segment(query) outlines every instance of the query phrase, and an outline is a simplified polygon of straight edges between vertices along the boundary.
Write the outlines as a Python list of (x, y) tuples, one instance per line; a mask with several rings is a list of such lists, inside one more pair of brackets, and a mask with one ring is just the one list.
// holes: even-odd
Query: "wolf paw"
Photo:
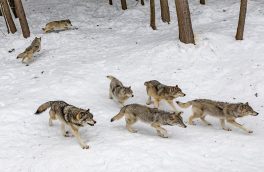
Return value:
[(232, 131), (232, 129), (228, 128), (222, 128), (226, 131)]
[(89, 149), (89, 145), (84, 145), (83, 144), (82, 149)]
[(72, 136), (69, 131), (66, 131), (64, 135), (64, 137), (72, 137)]
[(248, 133), (253, 133), (253, 131), (251, 130), (249, 130)]

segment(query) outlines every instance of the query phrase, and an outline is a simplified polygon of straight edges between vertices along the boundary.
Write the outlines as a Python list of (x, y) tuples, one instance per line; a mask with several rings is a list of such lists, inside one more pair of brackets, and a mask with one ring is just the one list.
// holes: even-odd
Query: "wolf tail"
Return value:
[(186, 102), (187, 103), (182, 103), (178, 101), (175, 102), (182, 108), (187, 108), (191, 106), (192, 105), (192, 101)]
[(53, 101), (49, 101), (45, 103), (40, 106), (39, 107), (35, 113), (35, 114), (39, 114), (43, 112), (49, 108), (50, 108), (53, 103)]
[(125, 113), (127, 106), (126, 106), (122, 107), (122, 108), (119, 113), (112, 118), (111, 117), (111, 122), (113, 122), (113, 121), (121, 119), (125, 114)]
[(117, 79), (113, 76), (109, 75), (105, 77), (109, 78), (108, 79), (112, 80), (113, 79)]

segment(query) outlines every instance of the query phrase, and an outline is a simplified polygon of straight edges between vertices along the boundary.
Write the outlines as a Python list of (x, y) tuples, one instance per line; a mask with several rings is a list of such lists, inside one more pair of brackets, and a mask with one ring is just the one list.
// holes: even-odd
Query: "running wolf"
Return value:
[(177, 113), (175, 112), (172, 113), (163, 111), (156, 108), (150, 108), (146, 106), (138, 104), (131, 104), (123, 107), (118, 114), (111, 119), (111, 122), (118, 120), (125, 116), (126, 123), (126, 127), (128, 131), (134, 133), (138, 131), (134, 129), (133, 130), (132, 125), (138, 121), (136, 120), (140, 120), (143, 122), (148, 123), (153, 127), (156, 129), (157, 133), (160, 137), (166, 138), (168, 137), (167, 132), (164, 128), (160, 127), (163, 125), (169, 125), (171, 126), (178, 125), (181, 127), (185, 128), (187, 127), (184, 123), (182, 119), (181, 114), (182, 112)]
[(154, 105), (157, 109), (159, 106), (159, 104), (160, 100), (164, 99), (173, 109), (173, 110), (177, 112), (175, 105), (173, 103), (173, 99), (177, 98), (178, 97), (184, 97), (186, 94), (182, 92), (182, 90), (177, 86), (179, 85), (173, 86), (168, 86), (163, 84), (156, 80), (150, 80), (152, 81), (147, 81), (143, 84), (146, 86), (146, 90), (148, 95), (149, 96), (147, 101), (146, 104), (149, 105), (152, 103), (151, 98), (151, 96), (154, 100)]
[(212, 125), (210, 123), (205, 120), (206, 115), (214, 116), (215, 117), (219, 118), (220, 122), (222, 128), (227, 131), (231, 131), (231, 129), (226, 127), (225, 125), (225, 121), (226, 121), (232, 125), (241, 129), (245, 131), (246, 132), (251, 133), (254, 131), (251, 131), (235, 121), (235, 119), (249, 115), (256, 116), (259, 114), (253, 110), (251, 106), (247, 103), (233, 103), (221, 102), (205, 99), (196, 99), (198, 100), (193, 100), (185, 103), (177, 102), (176, 102), (180, 107), (185, 108), (192, 106), (192, 109), (193, 113), (189, 118), (189, 124), (193, 126), (193, 120), (196, 118), (200, 118), (205, 124), (210, 125)]
[(80, 137), (80, 135), (78, 131), (80, 127), (83, 127), (88, 124), (88, 125), (93, 126), (97, 122), (93, 119), (93, 115), (88, 108), (88, 110), (78, 108), (63, 101), (48, 101), (40, 106), (35, 113), (35, 114), (39, 114), (50, 108), (49, 114), (50, 116), (49, 121), (49, 125), (52, 126), (52, 120), (54, 120), (59, 119), (61, 123), (61, 129), (63, 136), (68, 137), (69, 137), (69, 132), (65, 130), (65, 126), (69, 126), (71, 129), (73, 134), (77, 139), (79, 143), (83, 149), (87, 149), (90, 147), (84, 143)]
[(65, 30), (69, 29), (72, 25), (70, 20), (68, 19), (65, 20), (55, 21), (50, 22), (46, 24), (45, 28), (42, 28), (42, 29), (45, 33), (54, 31), (55, 30)]
[(19, 54), (17, 57), (17, 59), (22, 58), (22, 62), (27, 64), (28, 65), (33, 59), (33, 54), (40, 51), (41, 47), (41, 36), (40, 38), (36, 37), (35, 38), (29, 47), (28, 46), (24, 52)]
[(109, 98), (111, 99), (115, 98), (120, 104), (123, 108), (124, 104), (124, 102), (129, 98), (134, 96), (133, 93), (133, 92), (130, 86), (129, 87), (125, 87), (122, 83), (121, 81), (120, 81), (116, 78), (112, 76), (107, 76), (107, 79), (108, 77), (111, 81), (110, 83), (109, 94)]

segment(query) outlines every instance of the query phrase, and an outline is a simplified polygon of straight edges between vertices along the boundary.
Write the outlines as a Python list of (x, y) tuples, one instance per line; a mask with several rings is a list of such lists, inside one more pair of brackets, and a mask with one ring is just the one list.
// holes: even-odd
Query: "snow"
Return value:
[[(129, 9), (125, 11), (121, 10), (119, 1), (114, 1), (113, 7), (107, 4), (108, 0), (91, 0), (87, 1), (75, 0), (29, 0), (23, 1), (32, 35), (29, 39), (24, 39), (20, 31), (13, 35), (1, 35), (0, 44), (0, 112), (1, 116), (0, 135), (0, 172), (29, 171), (111, 171), (115, 172), (132, 171), (144, 172), (173, 171), (215, 171), (246, 172), (251, 171), (260, 172), (264, 170), (264, 116), (264, 85), (263, 75), (264, 33), (264, 0), (249, 0), (244, 41), (234, 41), (239, 9), (239, 0), (208, 1), (206, 6), (199, 5), (198, 1), (189, 1), (196, 41), (196, 45), (187, 45), (179, 43), (174, 1), (169, 1), (172, 21), (170, 25), (162, 23), (157, 9), (157, 31), (152, 31), (148, 24), (149, 16), (148, 2), (144, 7), (134, 1), (127, 1)], [(167, 128), (170, 137), (166, 139), (158, 137), (154, 129), (147, 125), (139, 122), (135, 126), (139, 133), (131, 134), (125, 128), (124, 119), (110, 124), (110, 118), (120, 111), (118, 104), (108, 98), (109, 81), (105, 76), (111, 74), (116, 76), (127, 86), (131, 85), (136, 96), (126, 103), (144, 103), (147, 99), (144, 82), (153, 78), (168, 85), (179, 85), (188, 96), (177, 100), (185, 101), (197, 98), (205, 98), (233, 102), (248, 102), (260, 115), (256, 117), (245, 117), (237, 121), (254, 131), (252, 135), (235, 128), (230, 132), (222, 130), (217, 119), (208, 117), (213, 126), (206, 126), (198, 120), (195, 126), (189, 126), (185, 129), (176, 126)], [(97, 122), (96, 126), (80, 129), (81, 136), (91, 148), (86, 150), (81, 149), (75, 138), (64, 138), (61, 134), (58, 121), (53, 127), (48, 127), (48, 111), (38, 116), (32, 115), (39, 105), (50, 100), (63, 100), (78, 107), (90, 108)], [(42, 36), (42, 49), (30, 66), (25, 66), (15, 57), (28, 46), (35, 36)], [(70, 18), (73, 25), (79, 29), (57, 33), (43, 34), (41, 29), (48, 21)], [(5, 33), (4, 19), (0, 17), (0, 30)], [(161, 102), (161, 109), (171, 110), (167, 103)], [(183, 116), (185, 123), (191, 112), (188, 108)], [(16, 52), (7, 53), (14, 47)]]

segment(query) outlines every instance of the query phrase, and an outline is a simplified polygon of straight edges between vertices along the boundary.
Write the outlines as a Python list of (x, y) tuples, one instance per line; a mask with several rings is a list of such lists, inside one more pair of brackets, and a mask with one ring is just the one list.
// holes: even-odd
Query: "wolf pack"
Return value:
[[(165, 125), (173, 126), (177, 125), (184, 128), (187, 127), (182, 118), (183, 112), (178, 110), (174, 104), (175, 99), (186, 96), (186, 94), (182, 91), (178, 85), (170, 86), (163, 84), (156, 80), (146, 81), (144, 84), (146, 88), (147, 97), (146, 105), (136, 104), (124, 104), (128, 99), (134, 97), (134, 94), (130, 86), (124, 86), (122, 82), (113, 76), (110, 75), (106, 77), (110, 80), (109, 93), (109, 99), (112, 99), (118, 103), (121, 107), (120, 112), (111, 118), (110, 123), (125, 117), (126, 128), (130, 133), (135, 133), (138, 131), (132, 126), (138, 121), (140, 121), (148, 124), (156, 130), (158, 136), (165, 138), (169, 138), (166, 129), (162, 127)], [(227, 123), (235, 127), (239, 128), (247, 133), (252, 133), (253, 131), (238, 123), (235, 119), (250, 115), (255, 117), (259, 114), (247, 103), (233, 103), (223, 102), (206, 99), (196, 99), (183, 103), (176, 100), (176, 104), (181, 108), (187, 108), (192, 107), (192, 113), (188, 120), (188, 125), (194, 125), (194, 120), (199, 118), (205, 125), (212, 125), (204, 118), (208, 115), (218, 118), (222, 129), (226, 131), (231, 131), (231, 128), (227, 127), (226, 124)], [(79, 128), (89, 125), (93, 127), (96, 123), (94, 116), (89, 109), (83, 109), (69, 104), (63, 101), (49, 101), (39, 106), (35, 114), (39, 114), (49, 109), (49, 126), (52, 126), (54, 120), (59, 120), (61, 124), (61, 131), (63, 136), (66, 137), (75, 136), (78, 142), (83, 149), (88, 149), (89, 147), (81, 138), (79, 132)], [(36, 37), (31, 44), (25, 51), (18, 55), (17, 58), (21, 58), (23, 63), (29, 64), (32, 60), (35, 53), (40, 51), (41, 47), (41, 38)], [(70, 19), (50, 22), (42, 29), (46, 33), (58, 30), (67, 30), (72, 26), (71, 22)], [(160, 101), (166, 101), (173, 111), (167, 111), (160, 109), (159, 105)], [(155, 107), (150, 107), (152, 103)]]

